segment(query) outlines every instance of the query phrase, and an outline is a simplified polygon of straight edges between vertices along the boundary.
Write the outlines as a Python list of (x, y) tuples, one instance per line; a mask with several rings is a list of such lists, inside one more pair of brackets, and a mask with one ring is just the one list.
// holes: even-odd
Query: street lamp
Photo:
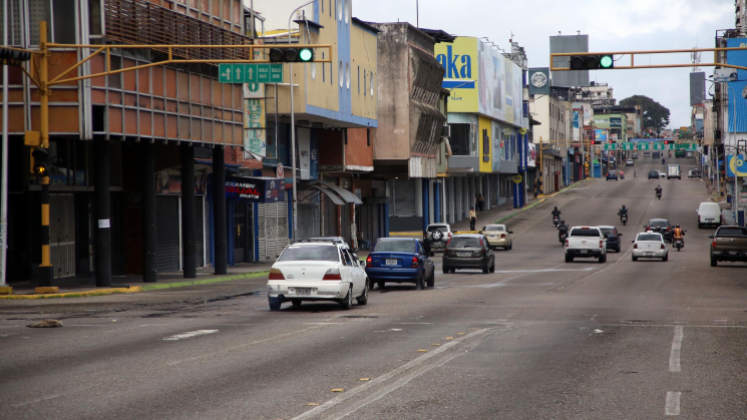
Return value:
[[(294, 103), (293, 64), (293, 62), (289, 63), (290, 77), (290, 85), (289, 83), (290, 95), (291, 120), (290, 122), (291, 128), (292, 182), (293, 218), (293, 224), (292, 228), (293, 240), (297, 240), (297, 179), (296, 170), (295, 123)], [(314, 0), (300, 6), (293, 10), (288, 20), (288, 45), (292, 44), (291, 35), (291, 22), (294, 14), (302, 8), (316, 2), (316, 0)]]

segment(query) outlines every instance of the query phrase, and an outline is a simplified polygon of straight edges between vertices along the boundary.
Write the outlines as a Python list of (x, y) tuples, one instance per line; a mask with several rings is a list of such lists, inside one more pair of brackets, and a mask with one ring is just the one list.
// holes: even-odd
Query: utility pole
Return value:
[[(8, 116), (8, 70), (7, 66), (3, 66), (3, 88), (2, 97), (3, 101), (2, 110), (2, 164), (2, 171), (0, 175), (0, 191), (2, 195), (0, 197), (0, 288), (7, 286), (7, 271), (6, 267), (7, 255), (7, 225), (8, 203), (8, 165), (9, 161), (8, 154), (8, 133), (9, 129)], [(3, 29), (3, 45), (8, 45), (8, 0), (4, 0)]]
[(545, 185), (544, 180), (544, 171), (543, 150), (543, 139), (541, 135), (540, 138), (540, 173), (539, 171), (540, 177), (541, 193), (544, 194), (544, 189)]
[[(53, 277), (53, 267), (51, 263), (50, 246), (50, 211), (49, 176), (40, 176), (41, 190), (41, 201), (42, 227), (41, 232), (42, 260), (39, 269), (39, 277), (37, 292), (45, 292), (38, 288), (47, 288), (52, 287)], [(48, 65), (49, 51), (47, 43), (47, 21), (40, 21), (40, 40), (39, 44), (40, 52), (40, 66), (39, 70), (40, 80), (40, 134), (41, 148), (49, 150), (49, 104)]]

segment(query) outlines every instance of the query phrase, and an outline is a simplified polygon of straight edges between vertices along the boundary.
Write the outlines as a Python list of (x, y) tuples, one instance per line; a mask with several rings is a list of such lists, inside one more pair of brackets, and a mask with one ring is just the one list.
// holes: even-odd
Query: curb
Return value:
[(205, 285), (224, 282), (261, 277), (269, 274), (269, 270), (264, 270), (222, 277), (211, 278), (200, 280), (170, 283), (156, 284), (141, 286), (137, 286), (126, 288), (114, 288), (66, 293), (22, 295), (0, 295), (0, 300), (5, 299), (11, 299), (15, 300), (24, 299), (42, 299), (65, 298), (90, 297), (118, 294), (123, 294), (183, 287)]

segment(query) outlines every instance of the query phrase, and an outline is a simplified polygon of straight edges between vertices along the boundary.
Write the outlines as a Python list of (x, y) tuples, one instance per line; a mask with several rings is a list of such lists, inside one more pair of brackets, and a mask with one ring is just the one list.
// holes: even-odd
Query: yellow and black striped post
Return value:
[[(45, 288), (52, 287), (53, 277), (53, 267), (51, 263), (50, 246), (50, 208), (49, 177), (47, 173), (47, 176), (40, 176), (41, 188), (41, 203), (42, 223), (41, 234), (42, 258), (39, 270), (39, 276), (37, 292), (48, 292), (48, 290), (40, 290), (40, 288)], [(47, 45), (47, 23), (43, 20), (40, 24), (40, 65), (39, 72), (41, 88), (40, 91), (40, 135), (41, 147), (45, 149), (49, 149), (49, 101), (48, 70), (48, 59), (49, 53)]]

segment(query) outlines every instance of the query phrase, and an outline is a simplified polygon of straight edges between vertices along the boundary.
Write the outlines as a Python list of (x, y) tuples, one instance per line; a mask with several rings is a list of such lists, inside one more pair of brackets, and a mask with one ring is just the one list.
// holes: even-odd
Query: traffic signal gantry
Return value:
[[(718, 60), (719, 52), (738, 51), (742, 51), (747, 50), (747, 46), (739, 47), (707, 48), (664, 50), (634, 51), (598, 52), (552, 53), (550, 53), (550, 71), (558, 71), (620, 69), (642, 69), (696, 67), (715, 66), (738, 69), (747, 71), (747, 67), (720, 62)], [(647, 55), (695, 53), (700, 53), (702, 52), (712, 52), (714, 56), (714, 62), (710, 63), (664, 64), (635, 65), (635, 55)], [(562, 57), (567, 59), (568, 67), (559, 67), (555, 65), (555, 60)], [(616, 64), (624, 56), (630, 56), (630, 64), (624, 66)], [(621, 57), (617, 60), (613, 59), (616, 55)]]
[(575, 55), (570, 57), (570, 70), (586, 70), (609, 69), (614, 69), (614, 56), (610, 54), (602, 54), (600, 55)]
[[(179, 63), (227, 64), (298, 63), (312, 62), (333, 63), (331, 44), (290, 45), (195, 45), (149, 44), (112, 44), (100, 45), (60, 44), (48, 42), (48, 26), (46, 21), (40, 21), (39, 26), (39, 50), (29, 50), (12, 47), (0, 47), (0, 65), (9, 65), (18, 66), (37, 87), (40, 97), (40, 131), (26, 132), (25, 144), (34, 148), (31, 156), (33, 160), (32, 171), (39, 179), (41, 186), (42, 226), (41, 233), (42, 257), (38, 292), (43, 293), (52, 291), (53, 271), (50, 254), (49, 201), (50, 164), (49, 159), (49, 98), (51, 94), (50, 86), (138, 70), (155, 66)], [(156, 49), (166, 52), (166, 59), (145, 64), (121, 69), (111, 69), (111, 51), (123, 49)], [(54, 48), (65, 49), (75, 49), (83, 52), (84, 58), (50, 80), (48, 58)], [(185, 50), (196, 50), (215, 49), (248, 50), (248, 59), (200, 59), (176, 58)], [(64, 78), (71, 72), (76, 70), (98, 54), (105, 54), (105, 71), (81, 76)], [(33, 62), (38, 75), (38, 79), (29, 73), (22, 63), (29, 60)], [(97, 286), (111, 286), (111, 278), (102, 279), (97, 276)], [(327, 53), (320, 59), (316, 59), (315, 49), (326, 49)]]

